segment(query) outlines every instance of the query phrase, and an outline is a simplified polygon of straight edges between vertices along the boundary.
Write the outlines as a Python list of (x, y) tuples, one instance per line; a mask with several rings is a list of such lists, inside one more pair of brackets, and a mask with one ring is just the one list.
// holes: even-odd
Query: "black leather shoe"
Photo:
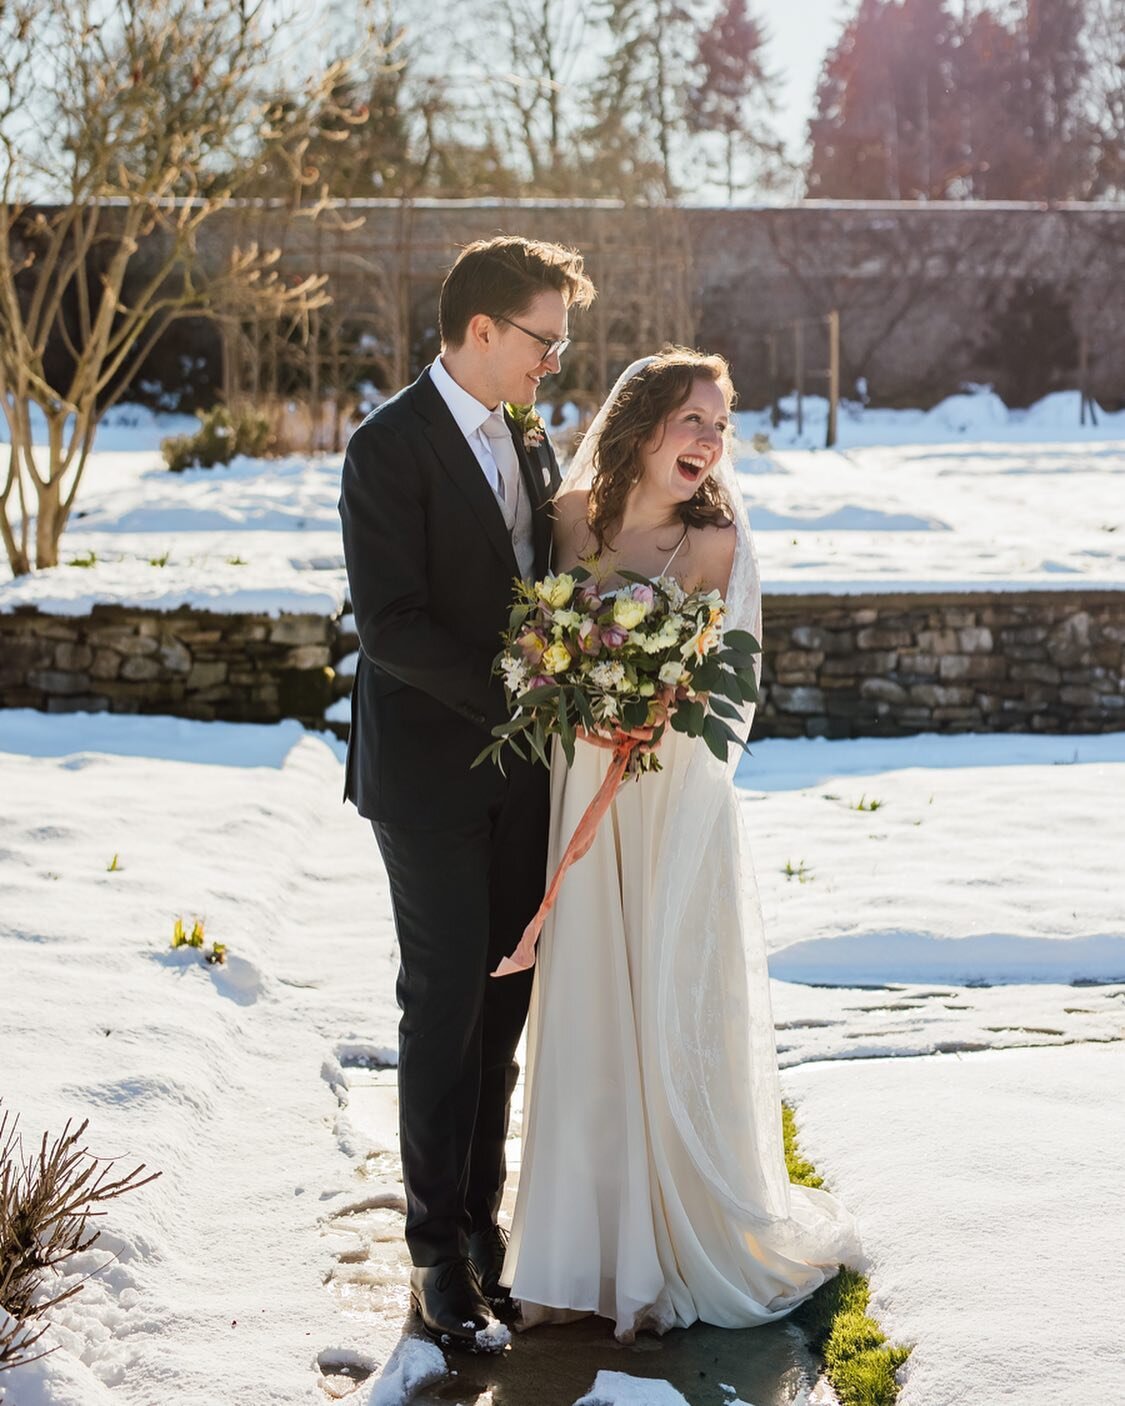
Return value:
[(509, 1237), (508, 1232), (499, 1226), (493, 1225), (484, 1230), (471, 1233), (468, 1243), (469, 1261), (476, 1275), (485, 1299), (495, 1307), (508, 1309), (512, 1302), (509, 1288), (500, 1284), (500, 1276), (503, 1266)]
[(475, 1347), (477, 1332), (495, 1326), (497, 1321), (482, 1293), (475, 1274), (467, 1259), (456, 1258), (431, 1267), (414, 1267), (410, 1277), (412, 1303), (428, 1332), (436, 1338)]

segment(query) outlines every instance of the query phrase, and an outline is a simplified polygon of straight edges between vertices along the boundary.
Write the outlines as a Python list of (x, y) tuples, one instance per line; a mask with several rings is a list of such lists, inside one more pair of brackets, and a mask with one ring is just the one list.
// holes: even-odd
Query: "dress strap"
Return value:
[(662, 574), (666, 574), (670, 568), (688, 536), (689, 528), (685, 527), (683, 534), (676, 546), (672, 551), (662, 570)]

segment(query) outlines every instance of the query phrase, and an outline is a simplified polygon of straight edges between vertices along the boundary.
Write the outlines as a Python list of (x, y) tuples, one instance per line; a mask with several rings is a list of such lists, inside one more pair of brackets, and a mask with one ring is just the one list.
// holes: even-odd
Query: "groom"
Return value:
[(348, 578), (361, 649), (354, 685), (345, 792), (373, 827), (390, 882), (400, 953), (398, 984), (400, 1133), (412, 1299), (428, 1331), (470, 1344), (508, 1297), (498, 1281), (507, 1238), (496, 1222), (503, 1188), (509, 1104), (518, 1071), (514, 1054), (526, 1016), (532, 974), (492, 980), (488, 974), (515, 945), (543, 896), (546, 859), (549, 780), (545, 769), (513, 759), (503, 773), (492, 763), (470, 766), (507, 714), (503, 690), (489, 670), (508, 619), (515, 576), (530, 579), (546, 571), (550, 537), (549, 502), (560, 480), (549, 444), (528, 446), (504, 403), (534, 404), (542, 377), (558, 371), (568, 338), (568, 308), (589, 305), (595, 295), (578, 253), (554, 245), (506, 236), (466, 246), (444, 281), (439, 302), (440, 355), (418, 380), (366, 417), (347, 446), (340, 503)]

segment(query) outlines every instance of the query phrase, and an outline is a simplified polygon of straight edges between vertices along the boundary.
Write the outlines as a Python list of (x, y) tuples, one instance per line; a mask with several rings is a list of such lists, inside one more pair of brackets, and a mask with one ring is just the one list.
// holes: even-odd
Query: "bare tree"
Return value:
[[(0, 530), (13, 574), (27, 573), (34, 565), (53, 567), (101, 416), (121, 394), (153, 345), (175, 320), (230, 301), (267, 308), (278, 316), (320, 299), (317, 276), (284, 284), (273, 267), (277, 252), (254, 244), (240, 248), (209, 237), (221, 214), (270, 159), (277, 162), (296, 191), (312, 179), (303, 160), (314, 114), (339, 80), (338, 66), (312, 77), (284, 115), (263, 95), (279, 62), (294, 63), (295, 20), (256, 0), (102, 0), (78, 0), (61, 7), (48, 0), (0, 2), (0, 401), (10, 434), (7, 472), (0, 471)], [(46, 449), (32, 451), (34, 412), (46, 423)]]
[(1087, 47), (1090, 68), (1091, 108), (1099, 116), (1096, 120), (1099, 150), (1095, 194), (1120, 197), (1125, 191), (1125, 0), (1088, 0)]
[(585, 61), (591, 26), (588, 0), (560, 6), (552, 0), (501, 0), (501, 4), (489, 6), (493, 22), (499, 25), (506, 62), (490, 73), (489, 96), (511, 123), (512, 136), (525, 156), (532, 190), (542, 193), (563, 194), (578, 193), (584, 164), (577, 129), (582, 106), (574, 90)]

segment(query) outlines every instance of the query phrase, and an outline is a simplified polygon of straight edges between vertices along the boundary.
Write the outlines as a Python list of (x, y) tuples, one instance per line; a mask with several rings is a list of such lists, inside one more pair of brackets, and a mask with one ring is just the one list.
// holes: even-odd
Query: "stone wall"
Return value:
[[(1121, 405), (1125, 379), (1125, 207), (1094, 204), (803, 201), (775, 206), (628, 211), (617, 202), (417, 200), (372, 199), (348, 203), (337, 225), (289, 220), (266, 204), (229, 209), (204, 225), (199, 246), (208, 265), (220, 267), (232, 243), (280, 244), (282, 277), (325, 273), (332, 294), (364, 328), (388, 340), (387, 298), (409, 318), (409, 375), (436, 351), (436, 302), (441, 278), (463, 243), (502, 231), (578, 244), (602, 293), (592, 312), (574, 316), (575, 343), (564, 364), (573, 375), (603, 335), (613, 342), (609, 380), (652, 340), (645, 315), (649, 301), (667, 301), (675, 290), (650, 276), (653, 266), (686, 260), (683, 294), (695, 344), (729, 355), (742, 404), (760, 406), (770, 398), (766, 332), (806, 317), (804, 353), (809, 393), (824, 393), (827, 350), (820, 319), (833, 307), (841, 313), (842, 390), (848, 396), (862, 377), (874, 403), (928, 406), (970, 381), (990, 381), (1009, 404), (1025, 404), (1052, 390), (1078, 386), (1079, 336), (1087, 338), (1090, 390), (1110, 409)], [(181, 387), (185, 355), (201, 360), (202, 399), (220, 383), (218, 338), (205, 322), (173, 324), (138, 377)], [(130, 267), (129, 280), (144, 282), (162, 234), (156, 231)], [(794, 350), (790, 331), (776, 345), (782, 389), (790, 385)], [(48, 353), (65, 361), (65, 348), (56, 341)]]
[[(1125, 730), (1125, 591), (841, 595), (768, 595), (765, 601), (763, 694), (754, 737), (906, 735), (919, 732), (1020, 731), (1071, 733)], [(167, 613), (98, 605), (88, 617), (54, 616), (27, 609), (0, 615), (0, 707), (28, 707), (53, 712), (99, 711), (160, 713), (199, 719), (266, 722), (292, 717), (322, 728), (326, 707), (351, 689), (344, 661), (358, 646), (349, 616), (334, 620), (318, 615), (226, 615), (186, 609)]]
[(894, 736), (920, 732), (1019, 731), (1077, 733), (1125, 730), (1125, 590), (848, 596), (808, 595), (767, 596), (764, 611), (763, 699), (754, 736)]
[(321, 726), (325, 708), (335, 699), (338, 684), (331, 666), (351, 645), (331, 618), (310, 614), (267, 616), (215, 613), (183, 609), (168, 614), (100, 604), (87, 617), (45, 615), (32, 608), (0, 615), (0, 707), (27, 707), (52, 712), (160, 713), (198, 719), (272, 722), (288, 716)]

